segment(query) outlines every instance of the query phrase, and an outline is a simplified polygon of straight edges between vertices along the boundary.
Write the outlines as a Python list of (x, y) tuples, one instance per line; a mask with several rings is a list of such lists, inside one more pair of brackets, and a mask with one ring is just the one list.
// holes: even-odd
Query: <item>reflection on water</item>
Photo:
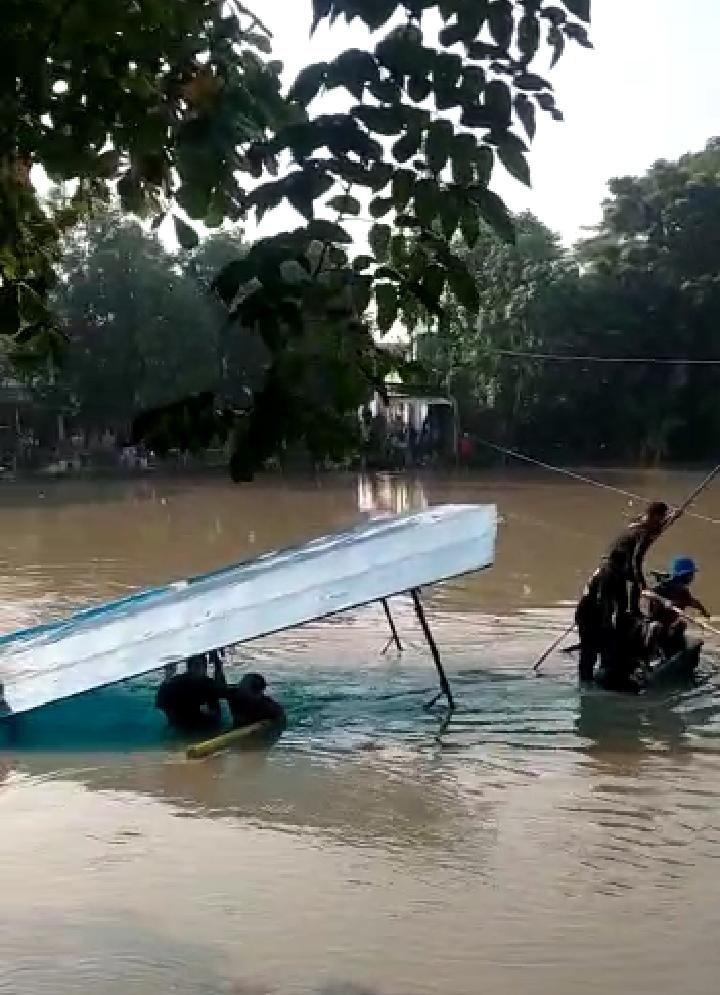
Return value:
[[(496, 570), (449, 585), (429, 595), (429, 615), (461, 708), (438, 742), (440, 717), (422, 709), (437, 680), (408, 601), (398, 598), (393, 608), (407, 652), (383, 656), (387, 627), (381, 610), (372, 608), (244, 647), (234, 666), (264, 670), (289, 709), (289, 729), (272, 751), (233, 752), (191, 764), (152, 709), (153, 677), (22, 716), (0, 755), (3, 872), (0, 991), (37, 995), (159, 992), (420, 995), (442, 991), (569, 995), (614, 991), (706, 995), (717, 989), (720, 912), (715, 883), (720, 849), (720, 658), (710, 646), (697, 685), (636, 698), (578, 691), (571, 657), (552, 657), (542, 680), (530, 676), (531, 662), (564, 626), (578, 585), (627, 508), (623, 499), (544, 479), (481, 477), (416, 480), (388, 477), (375, 487), (344, 478), (317, 486), (231, 488), (223, 483), (102, 489), (59, 487), (42, 497), (2, 493), (5, 543), (0, 610), (7, 625), (42, 618), (80, 602), (195, 572), (346, 524), (361, 513), (449, 501), (497, 502), (504, 520)], [(659, 561), (677, 549), (701, 559), (700, 598), (720, 604), (720, 560), (713, 528), (688, 519), (664, 542)], [(692, 475), (619, 480), (626, 489), (676, 498), (693, 488)], [(717, 518), (720, 501), (711, 494), (702, 509)]]

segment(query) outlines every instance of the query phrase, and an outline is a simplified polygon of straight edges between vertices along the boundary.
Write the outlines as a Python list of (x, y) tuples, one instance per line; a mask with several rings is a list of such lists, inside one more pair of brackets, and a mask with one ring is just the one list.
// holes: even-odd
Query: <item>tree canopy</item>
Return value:
[[(237, 441), (238, 463), (250, 467), (299, 431), (298, 418), (269, 418), (269, 412), (308, 410), (312, 395), (299, 399), (298, 387), (317, 389), (313, 369), (319, 321), (335, 357), (332, 395), (351, 382), (354, 388), (336, 401), (345, 412), (355, 403), (359, 380), (365, 393), (381, 380), (383, 360), (364, 319), (372, 298), (379, 330), (389, 330), (408, 295), (435, 312), (448, 285), (468, 309), (478, 306), (473, 282), (450, 244), (458, 230), (472, 247), (483, 220), (508, 241), (514, 237), (510, 215), (489, 184), (497, 162), (522, 182), (529, 182), (527, 143), (535, 133), (537, 111), (561, 118), (550, 83), (535, 70), (540, 57), (557, 63), (568, 40), (587, 47), (590, 0), (473, 0), (314, 0), (314, 22), (360, 19), (372, 32), (370, 44), (304, 70), (284, 95), (270, 37), (259, 18), (236, 0), (184, 0), (120, 0), (98, 18), (97, 5), (85, 0), (59, 5), (53, 0), (8, 0), (3, 7), (0, 131), (0, 329), (22, 342), (44, 335), (55, 326), (46, 302), (55, 280), (62, 229), (114, 188), (125, 210), (160, 222), (171, 213), (180, 245), (191, 250), (199, 241), (194, 220), (211, 227), (267, 212), (286, 200), (301, 214), (303, 225), (258, 243), (223, 268), (213, 286), (236, 336), (260, 335), (270, 355), (265, 389), (273, 395), (273, 404), (234, 395), (227, 383), (200, 402), (191, 398), (193, 416), (229, 429)], [(30, 179), (34, 167), (41, 167), (52, 179), (78, 182), (72, 204), (58, 212), (42, 207)], [(372, 254), (357, 256), (342, 219), (360, 214), (364, 203), (374, 221), (368, 236)], [(326, 114), (314, 99), (331, 88), (345, 91), (351, 106), (343, 113)], [(304, 434), (327, 425), (327, 419), (304, 421)]]
[(420, 358), (461, 400), (465, 421), (484, 438), (539, 454), (589, 460), (695, 460), (714, 455), (720, 424), (720, 410), (715, 400), (720, 382), (716, 331), (720, 308), (720, 143), (713, 139), (702, 152), (655, 164), (645, 175), (611, 180), (599, 230), (570, 253), (564, 252), (551, 232), (529, 215), (516, 219), (517, 243), (510, 247), (486, 226), (473, 250), (465, 249), (480, 300), (479, 316), (449, 296), (443, 320), (425, 316), (426, 332), (417, 341)]

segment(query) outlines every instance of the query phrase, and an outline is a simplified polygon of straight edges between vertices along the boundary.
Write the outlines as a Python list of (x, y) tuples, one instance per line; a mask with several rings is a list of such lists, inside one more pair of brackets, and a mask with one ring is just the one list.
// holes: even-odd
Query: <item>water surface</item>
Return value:
[[(267, 481), (239, 489), (221, 481), (4, 488), (1, 492), (0, 621), (4, 630), (53, 617), (85, 603), (214, 567), (351, 523), (374, 508), (405, 509), (446, 501), (497, 502), (502, 517), (496, 569), (428, 593), (428, 612), (461, 708), (448, 728), (420, 706), (434, 691), (435, 673), (405, 598), (394, 606), (406, 653), (385, 653), (385, 619), (375, 607), (244, 647), (234, 666), (262, 668), (288, 707), (291, 727), (271, 752), (233, 753), (190, 764), (150, 708), (153, 677), (30, 715), (0, 755), (1, 889), (0, 991), (24, 994), (313, 992), (572, 994), (602, 992), (709, 995), (718, 989), (720, 896), (716, 882), (720, 849), (720, 714), (715, 655), (710, 647), (698, 686), (640, 699), (578, 692), (570, 657), (548, 660), (543, 680), (530, 677), (531, 662), (565, 624), (578, 587), (629, 508), (626, 498), (553, 478), (511, 474), (416, 480), (335, 478), (301, 485)], [(699, 596), (720, 608), (720, 533), (716, 524), (687, 518), (657, 547), (656, 564), (679, 551), (700, 559)], [(695, 486), (698, 474), (616, 474), (604, 477), (627, 490), (678, 500)], [(697, 512), (720, 519), (720, 490), (703, 497)]]

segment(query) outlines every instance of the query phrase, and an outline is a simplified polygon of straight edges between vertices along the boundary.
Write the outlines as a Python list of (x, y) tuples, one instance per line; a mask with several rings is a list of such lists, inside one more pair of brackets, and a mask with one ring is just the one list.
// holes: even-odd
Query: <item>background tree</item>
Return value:
[[(633, 461), (696, 460), (715, 454), (720, 412), (715, 399), (720, 382), (720, 366), (707, 361), (720, 356), (717, 345), (720, 214), (720, 144), (713, 139), (703, 152), (655, 165), (643, 176), (612, 180), (599, 231), (570, 254), (560, 248), (557, 238), (532, 216), (516, 218), (517, 244), (508, 246), (483, 222), (475, 248), (459, 247), (474, 277), (480, 313), (466, 309), (451, 291), (445, 291), (443, 316), (422, 315), (418, 357), (460, 399), (465, 425), (498, 443), (564, 459)], [(609, 364), (597, 361), (608, 357), (618, 361)]]

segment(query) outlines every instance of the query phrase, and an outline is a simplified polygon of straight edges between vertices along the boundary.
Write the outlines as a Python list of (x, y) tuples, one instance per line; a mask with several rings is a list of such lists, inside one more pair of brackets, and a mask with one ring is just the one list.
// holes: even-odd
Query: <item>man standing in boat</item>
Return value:
[(598, 656), (604, 663), (617, 655), (619, 646), (628, 628), (628, 600), (624, 553), (613, 550), (590, 578), (576, 609), (575, 618), (580, 638), (579, 678), (581, 682), (586, 683), (593, 681)]
[(609, 563), (613, 557), (623, 564), (621, 568), (626, 580), (631, 586), (629, 602), (630, 615), (638, 616), (640, 611), (640, 596), (646, 585), (643, 569), (645, 556), (652, 545), (676, 518), (678, 512), (670, 510), (666, 503), (658, 501), (650, 504), (641, 518), (631, 522), (615, 540), (604, 557), (604, 562)]

